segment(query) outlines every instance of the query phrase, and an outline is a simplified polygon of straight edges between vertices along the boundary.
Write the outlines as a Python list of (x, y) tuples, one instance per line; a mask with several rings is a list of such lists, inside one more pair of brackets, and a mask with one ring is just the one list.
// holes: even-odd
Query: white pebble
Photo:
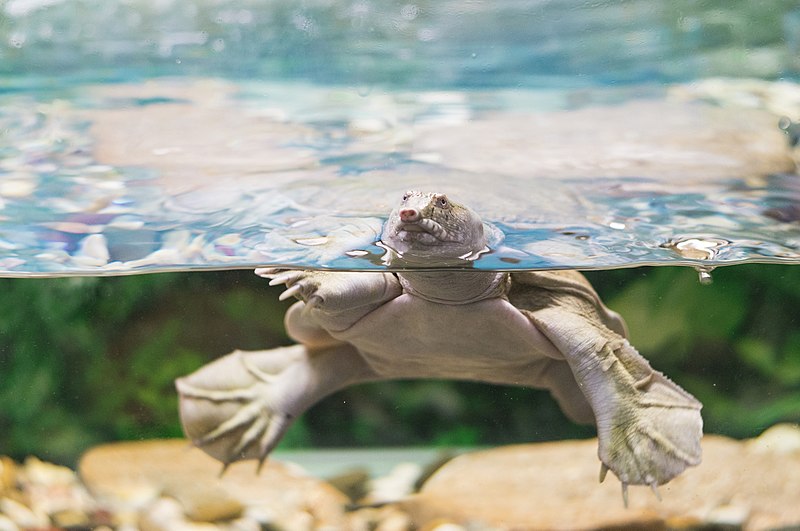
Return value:
[(0, 511), (8, 517), (19, 526), (23, 528), (49, 528), (50, 524), (49, 518), (45, 514), (37, 513), (21, 503), (9, 498), (4, 498), (0, 500)]
[(415, 463), (401, 463), (394, 467), (388, 475), (374, 479), (371, 483), (371, 491), (368, 496), (369, 500), (374, 503), (389, 502), (401, 499), (413, 492), (415, 483), (422, 474), (422, 470), (421, 466)]
[(19, 531), (19, 528), (11, 519), (4, 515), (0, 514), (0, 531)]

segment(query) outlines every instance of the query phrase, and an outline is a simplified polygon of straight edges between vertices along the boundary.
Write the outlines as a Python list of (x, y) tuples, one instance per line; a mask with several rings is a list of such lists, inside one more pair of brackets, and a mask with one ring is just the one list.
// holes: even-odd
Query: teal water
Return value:
[(301, 4), (264, 2), (131, 2), (11, 0), (0, 9), (0, 276), (108, 275), (174, 270), (244, 268), (267, 265), (361, 270), (384, 267), (376, 241), (382, 223), (397, 198), (408, 188), (436, 189), (475, 208), (493, 229), (492, 251), (473, 265), (489, 269), (604, 268), (683, 264), (705, 269), (742, 262), (797, 263), (800, 259), (800, 188), (790, 134), (800, 117), (800, 2), (685, 2), (538, 0), (467, 2), (310, 1)]

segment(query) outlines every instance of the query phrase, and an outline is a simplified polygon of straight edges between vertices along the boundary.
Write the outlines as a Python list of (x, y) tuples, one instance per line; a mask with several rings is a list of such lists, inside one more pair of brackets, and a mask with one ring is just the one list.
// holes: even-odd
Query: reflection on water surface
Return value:
[(99, 4), (13, 0), (2, 8), (10, 25), (0, 25), (0, 132), (0, 274), (8, 276), (130, 273), (202, 268), (237, 268), (271, 265), (355, 269), (381, 268), (375, 243), (383, 220), (401, 193), (408, 188), (443, 191), (471, 206), (504, 235), (475, 266), (483, 268), (609, 268), (680, 263), (706, 267), (746, 261), (795, 263), (799, 258), (798, 187), (791, 128), (800, 117), (797, 53), (800, 5), (789, 1), (755, 9), (715, 1), (679, 9), (641, 1), (588, 4), (572, 1), (481, 3), (306, 2), (300, 7), (222, 2)]

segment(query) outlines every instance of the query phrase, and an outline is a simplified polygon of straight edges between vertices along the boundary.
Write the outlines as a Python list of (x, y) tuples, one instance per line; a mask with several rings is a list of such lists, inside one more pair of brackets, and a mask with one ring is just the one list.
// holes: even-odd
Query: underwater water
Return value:
[(800, 2), (673, 2), (658, 6), (646, 1), (525, 0), (510, 2), (463, 2), (313, 1), (301, 3), (225, 2), (9, 0), (0, 11), (0, 277), (104, 275), (199, 269), (234, 269), (268, 265), (359, 270), (385, 267), (377, 241), (383, 221), (405, 189), (438, 190), (475, 209), (493, 229), (492, 250), (472, 265), (489, 269), (604, 269), (650, 265), (691, 265), (705, 272), (719, 265), (749, 262), (800, 263), (800, 178), (797, 174), (797, 122), (800, 118)]

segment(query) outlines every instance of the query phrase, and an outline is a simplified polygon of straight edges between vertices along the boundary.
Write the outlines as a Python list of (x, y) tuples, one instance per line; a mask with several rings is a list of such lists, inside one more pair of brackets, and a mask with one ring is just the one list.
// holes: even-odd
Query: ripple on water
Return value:
[[(792, 212), (800, 206), (798, 175), (791, 173), (790, 147), (772, 114), (654, 100), (579, 109), (542, 108), (543, 96), (535, 90), (515, 92), (513, 99), (501, 91), (402, 92), (374, 91), (358, 96), (333, 87), (248, 83), (187, 81), (87, 88), (79, 102), (64, 94), (57, 102), (39, 102), (18, 94), (2, 95), (0, 150), (0, 275), (114, 274), (200, 268), (237, 268), (264, 265), (350, 269), (385, 268), (376, 245), (384, 219), (404, 189), (440, 189), (479, 212), (492, 230), (491, 250), (472, 264), (487, 269), (599, 268), (679, 264), (698, 266), (703, 281), (715, 266), (746, 261), (800, 263), (800, 228)], [(180, 131), (163, 125), (189, 119)], [(88, 106), (86, 94), (97, 95)]]

